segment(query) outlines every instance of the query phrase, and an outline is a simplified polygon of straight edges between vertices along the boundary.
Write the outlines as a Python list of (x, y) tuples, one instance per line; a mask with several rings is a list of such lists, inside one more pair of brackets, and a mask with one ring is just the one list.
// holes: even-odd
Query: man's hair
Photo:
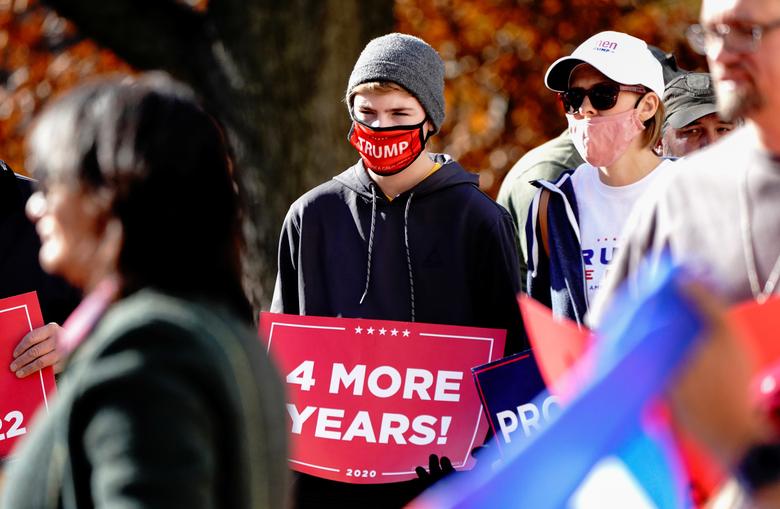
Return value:
[(406, 88), (392, 81), (373, 81), (360, 84), (354, 87), (352, 91), (353, 98), (355, 94), (371, 93), (386, 94), (396, 91), (401, 91), (406, 93), (412, 95)]
[(651, 149), (655, 147), (663, 134), (663, 128), (665, 116), (665, 107), (662, 100), (659, 97), (658, 106), (653, 116), (644, 121), (645, 130), (643, 134), (643, 145), (645, 148), (650, 147)]

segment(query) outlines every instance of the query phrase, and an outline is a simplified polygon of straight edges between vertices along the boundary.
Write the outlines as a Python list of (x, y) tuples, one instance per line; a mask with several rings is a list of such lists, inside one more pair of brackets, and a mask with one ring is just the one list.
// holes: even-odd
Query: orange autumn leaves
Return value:
[[(580, 42), (596, 31), (611, 29), (629, 32), (676, 54), (685, 68), (702, 68), (703, 62), (690, 51), (684, 41), (683, 31), (697, 17), (700, 0), (395, 0), (396, 30), (419, 35), (431, 43), (445, 59), (447, 78), (447, 120), (440, 135), (434, 138), (434, 149), (451, 153), (468, 168), (480, 171), (480, 182), (483, 189), (494, 196), (505, 173), (525, 152), (561, 131), (565, 124), (555, 96), (544, 88), (542, 81), (545, 68), (558, 57), (568, 53)], [(23, 137), (32, 119), (49, 98), (92, 76), (131, 69), (111, 52), (80, 36), (74, 26), (34, 0), (0, 0), (0, 156), (18, 171), (23, 171)], [(208, 8), (208, 0), (176, 0), (200, 12)]]
[(395, 9), (398, 30), (420, 36), (433, 45), (445, 61), (447, 76), (446, 92), (447, 118), (440, 135), (435, 140), (434, 149), (451, 153), (467, 168), (480, 171), (480, 186), (491, 195), (495, 196), (503, 176), (525, 152), (561, 132), (565, 125), (562, 111), (554, 94), (543, 86), (545, 69), (556, 59), (569, 53), (581, 42), (594, 33), (604, 30), (616, 30), (630, 33), (677, 55), (682, 67), (690, 69), (703, 68), (704, 62), (687, 47), (683, 32), (698, 16), (699, 0), (490, 0), (477, 2), (466, 0), (396, 0)]
[(95, 43), (80, 37), (72, 25), (49, 9), (40, 6), (36, 0), (0, 0), (0, 157), (8, 162), (15, 171), (24, 173), (24, 136), (32, 120), (49, 98), (92, 76), (120, 71), (130, 72), (129, 67), (109, 51), (98, 47)]

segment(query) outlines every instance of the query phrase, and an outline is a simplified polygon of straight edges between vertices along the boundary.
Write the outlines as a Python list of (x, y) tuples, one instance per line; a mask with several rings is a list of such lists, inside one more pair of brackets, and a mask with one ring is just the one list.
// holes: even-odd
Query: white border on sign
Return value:
[[(487, 363), (492, 361), (493, 350), (495, 341), (494, 338), (427, 333), (418, 333), (419, 336), (438, 338), (459, 339), (483, 341), (489, 341), (490, 347)], [(283, 326), (302, 328), (345, 331), (347, 327), (308, 325), (280, 322), (272, 322), (268, 339), (267, 354), (270, 350), (274, 329), (276, 325)], [(471, 451), (473, 449), (483, 412), (482, 404), (480, 404), (473, 435), (471, 442), (462, 461), (452, 466), (455, 467), (462, 467), (467, 461)], [(335, 472), (341, 472), (336, 468), (306, 463), (298, 460), (288, 459), (288, 462), (302, 465), (317, 469)], [(392, 472), (380, 472), (384, 476), (393, 476), (413, 474), (415, 470), (410, 471)]]
[[(25, 303), (24, 305), (15, 306), (10, 308), (0, 309), (0, 314), (3, 313), (20, 309), (24, 309), (28, 325), (29, 331), (30, 333), (33, 329), (28, 307)], [(45, 389), (45, 386), (42, 373), (42, 369), (38, 371), (40, 383), (44, 403), (47, 415), (49, 411), (47, 396)]]
[(340, 469), (320, 466), (311, 464), (296, 460), (290, 459), (288, 459), (289, 462), (298, 464), (314, 468), (321, 469), (334, 472), (340, 472)]
[(339, 330), (343, 331), (347, 329), (344, 327), (321, 326), (311, 325), (296, 324), (290, 323), (276, 322), (272, 322), (269, 334), (267, 350), (267, 354), (270, 350), (274, 329), (276, 325), (283, 326), (293, 327), (300, 328), (319, 329), (330, 330)]
[[(345, 327), (320, 326), (314, 325), (308, 325), (280, 322), (272, 322), (268, 339), (267, 354), (270, 350), (275, 326), (285, 326), (289, 327), (313, 329), (334, 330), (346, 331)], [(340, 469), (312, 464), (288, 458), (288, 462), (295, 463), (317, 469), (333, 472), (340, 472)]]

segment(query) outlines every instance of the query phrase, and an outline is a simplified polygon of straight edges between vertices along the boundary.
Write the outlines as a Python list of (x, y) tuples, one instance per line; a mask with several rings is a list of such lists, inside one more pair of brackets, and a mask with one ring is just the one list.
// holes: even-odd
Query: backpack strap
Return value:
[(538, 218), (543, 247), (548, 259), (550, 255), (548, 224), (548, 205), (550, 196), (550, 192), (547, 188), (542, 188), (539, 204)]

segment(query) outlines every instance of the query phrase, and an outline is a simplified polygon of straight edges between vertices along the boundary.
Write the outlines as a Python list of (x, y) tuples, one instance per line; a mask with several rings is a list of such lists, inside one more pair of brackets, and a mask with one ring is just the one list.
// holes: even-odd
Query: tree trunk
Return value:
[(163, 69), (193, 87), (226, 127), (233, 147), (247, 210), (247, 290), (256, 307), (265, 307), (270, 300), (275, 274), (278, 236), (287, 208), (303, 191), (335, 175), (356, 160), (356, 154), (346, 141), (349, 121), (343, 99), (348, 76), (359, 53), (370, 38), (393, 30), (393, 0), (365, 2), (358, 0), (212, 0), (203, 14), (171, 0), (51, 0), (47, 3), (75, 23), (81, 32), (112, 50), (138, 69)]

